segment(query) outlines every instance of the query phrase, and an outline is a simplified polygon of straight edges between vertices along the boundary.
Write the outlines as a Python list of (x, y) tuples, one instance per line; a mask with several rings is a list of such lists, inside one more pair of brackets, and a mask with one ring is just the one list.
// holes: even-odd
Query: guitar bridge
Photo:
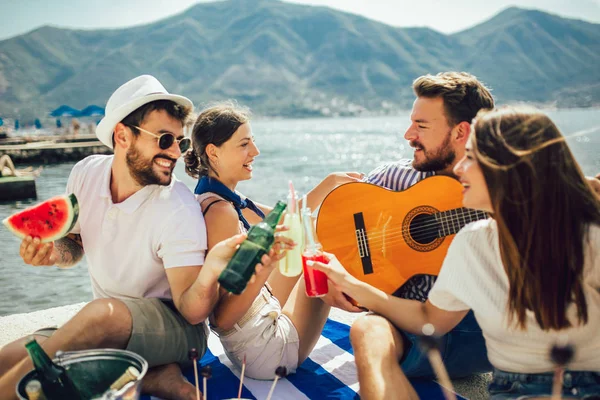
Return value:
[(368, 238), (365, 226), (363, 214), (361, 213), (357, 213), (353, 215), (354, 219), (355, 227), (355, 233), (357, 241), (357, 245), (362, 265), (363, 271), (365, 275), (373, 273), (373, 269), (368, 240)]

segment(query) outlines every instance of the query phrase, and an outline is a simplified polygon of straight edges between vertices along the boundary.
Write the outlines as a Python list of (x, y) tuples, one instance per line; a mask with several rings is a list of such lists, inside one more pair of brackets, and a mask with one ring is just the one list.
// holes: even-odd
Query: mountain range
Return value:
[(80, 30), (45, 26), (23, 35), (0, 41), (0, 116), (28, 118), (43, 115), (62, 104), (83, 108), (90, 104), (104, 105), (112, 92), (125, 81), (143, 73), (153, 74), (172, 92), (189, 96), (199, 107), (213, 101), (235, 99), (261, 115), (282, 116), (349, 115), (392, 112), (410, 107), (413, 97), (411, 82), (419, 75), (449, 70), (469, 71), (490, 86), (498, 102), (527, 101), (563, 107), (600, 105), (600, 24), (565, 18), (535, 10), (508, 8), (487, 21), (458, 33), (447, 35), (428, 28), (397, 28), (356, 15), (327, 8), (286, 3), (276, 0), (229, 0), (195, 5), (182, 13), (153, 23), (124, 29)]

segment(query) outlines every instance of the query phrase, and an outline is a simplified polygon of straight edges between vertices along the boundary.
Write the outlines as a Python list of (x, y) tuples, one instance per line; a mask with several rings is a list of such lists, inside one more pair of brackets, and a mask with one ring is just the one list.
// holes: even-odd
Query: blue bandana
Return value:
[(222, 183), (216, 179), (205, 176), (198, 180), (194, 193), (198, 195), (209, 192), (217, 194), (233, 204), (239, 219), (243, 224), (246, 229), (250, 229), (250, 225), (244, 217), (241, 209), (248, 208), (258, 215), (261, 219), (266, 216), (249, 198), (243, 199), (236, 193), (232, 191)]

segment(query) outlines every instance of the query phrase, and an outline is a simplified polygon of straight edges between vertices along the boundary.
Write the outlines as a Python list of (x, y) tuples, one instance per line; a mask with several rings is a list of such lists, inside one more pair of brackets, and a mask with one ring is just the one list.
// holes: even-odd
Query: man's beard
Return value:
[(415, 170), (423, 172), (429, 172), (433, 171), (435, 172), (442, 171), (449, 167), (456, 160), (456, 153), (450, 144), (452, 136), (448, 135), (443, 143), (438, 148), (436, 151), (429, 151), (421, 146), (425, 160), (418, 162), (414, 158), (412, 165)]
[[(151, 160), (144, 159), (137, 147), (133, 146), (126, 152), (126, 161), (131, 175), (138, 184), (142, 186), (153, 185), (153, 184), (167, 186), (171, 183), (172, 175), (172, 171), (166, 175), (164, 172), (155, 172), (153, 169), (154, 159), (149, 159)], [(175, 163), (175, 160), (162, 156), (164, 158)]]

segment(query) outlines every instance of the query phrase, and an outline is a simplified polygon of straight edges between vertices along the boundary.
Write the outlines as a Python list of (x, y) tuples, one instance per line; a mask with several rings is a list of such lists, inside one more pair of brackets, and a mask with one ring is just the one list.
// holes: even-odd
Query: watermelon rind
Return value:
[[(51, 201), (60, 198), (64, 199), (67, 205), (67, 219), (61, 230), (54, 234), (41, 238), (41, 243), (53, 242), (67, 235), (76, 224), (79, 214), (79, 206), (77, 198), (73, 193), (68, 195), (58, 196), (46, 201)], [(15, 215), (30, 209), (28, 208), (6, 218), (1, 222), (16, 236), (22, 239), (29, 235), (17, 229), (11, 224), (10, 219)], [(29, 208), (34, 208), (43, 203), (41, 203)]]
[(76, 223), (78, 219), (79, 213), (79, 205), (76, 196), (72, 193), (67, 196), (69, 197), (71, 207), (70, 209), (72, 213), (71, 223), (67, 230), (63, 235), (64, 236), (65, 236), (72, 230)]

